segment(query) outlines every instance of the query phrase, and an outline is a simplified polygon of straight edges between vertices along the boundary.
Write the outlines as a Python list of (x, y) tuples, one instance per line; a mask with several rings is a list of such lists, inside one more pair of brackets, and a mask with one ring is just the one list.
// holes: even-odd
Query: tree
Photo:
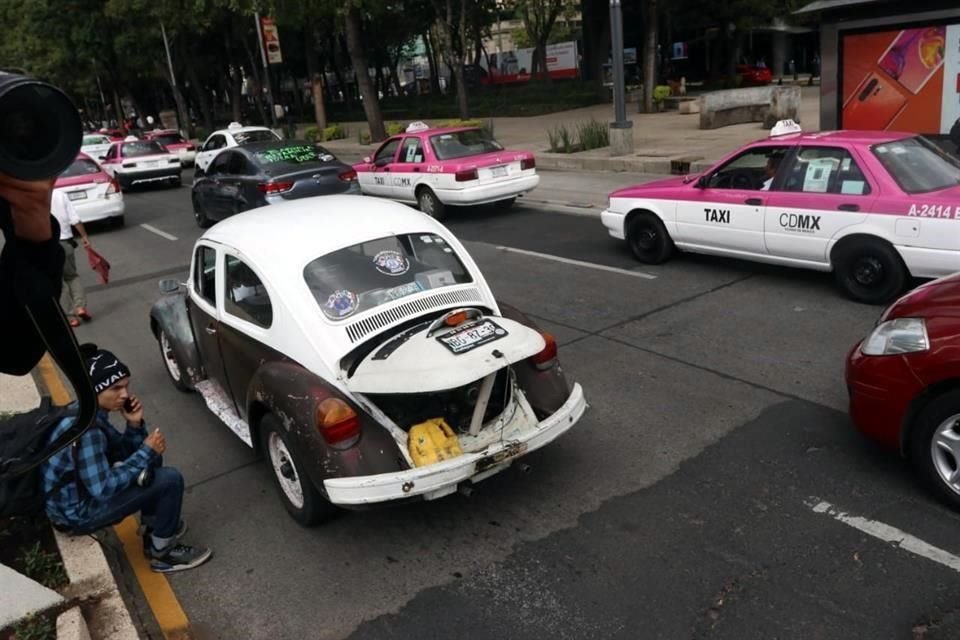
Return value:
[(464, 61), (466, 53), (466, 38), (467, 0), (459, 0), (458, 11), (454, 11), (454, 0), (432, 0), (439, 16), (439, 30), (442, 40), (442, 47), (445, 59), (455, 79), (457, 92), (459, 115), (461, 119), (468, 119), (468, 113), (467, 90), (464, 71)]
[(654, 110), (653, 103), (654, 87), (656, 83), (656, 66), (658, 25), (657, 0), (644, 0), (644, 20), (643, 89), (644, 109), (648, 114)]
[(370, 130), (371, 140), (376, 141), (384, 140), (387, 136), (380, 107), (379, 97), (374, 88), (370, 78), (367, 54), (364, 43), (363, 20), (360, 7), (350, 1), (342, 13), (345, 29), (347, 46)]

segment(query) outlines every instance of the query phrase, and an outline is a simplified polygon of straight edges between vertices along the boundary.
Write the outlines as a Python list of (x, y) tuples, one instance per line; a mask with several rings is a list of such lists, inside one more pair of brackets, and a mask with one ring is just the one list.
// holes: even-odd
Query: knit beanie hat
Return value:
[(80, 350), (84, 354), (89, 376), (97, 394), (107, 389), (121, 380), (131, 375), (129, 368), (125, 365), (111, 352), (103, 349), (92, 349), (90, 345), (83, 345)]

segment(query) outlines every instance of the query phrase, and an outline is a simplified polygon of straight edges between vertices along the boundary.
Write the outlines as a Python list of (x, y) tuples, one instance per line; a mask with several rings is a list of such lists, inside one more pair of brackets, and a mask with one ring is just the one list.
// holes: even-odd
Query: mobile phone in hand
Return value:
[(134, 409), (133, 400), (130, 396), (126, 399), (125, 399), (123, 407), (125, 412), (132, 413)]

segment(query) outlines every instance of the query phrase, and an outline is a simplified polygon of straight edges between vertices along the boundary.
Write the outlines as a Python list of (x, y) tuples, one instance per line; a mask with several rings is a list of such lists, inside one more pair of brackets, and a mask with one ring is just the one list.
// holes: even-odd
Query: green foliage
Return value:
[(571, 153), (609, 146), (609, 132), (606, 125), (591, 118), (589, 121), (577, 123), (573, 131), (563, 124), (548, 130), (549, 150), (556, 153)]
[(322, 141), (326, 141), (344, 139), (348, 137), (348, 129), (339, 124), (335, 123), (323, 128), (322, 137)]
[(22, 549), (18, 561), (19, 566), (23, 567), (26, 576), (52, 589), (65, 585), (68, 581), (64, 567), (57, 554), (44, 551), (41, 547), (40, 542), (36, 542), (33, 546)]
[(14, 635), (17, 640), (55, 640), (57, 635), (55, 626), (52, 620), (44, 616), (30, 615), (14, 625)]
[(654, 87), (653, 96), (653, 100), (658, 103), (664, 102), (671, 94), (671, 88), (666, 85), (659, 85)]
[(396, 122), (390, 122), (385, 125), (386, 132), (388, 136), (395, 136), (403, 133), (406, 127), (402, 123)]
[(580, 150), (586, 150), (605, 147), (609, 145), (609, 131), (606, 125), (591, 118), (591, 120), (577, 125), (577, 130), (578, 146)]
[(362, 145), (367, 145), (371, 144), (372, 140), (369, 130), (358, 129), (358, 143)]

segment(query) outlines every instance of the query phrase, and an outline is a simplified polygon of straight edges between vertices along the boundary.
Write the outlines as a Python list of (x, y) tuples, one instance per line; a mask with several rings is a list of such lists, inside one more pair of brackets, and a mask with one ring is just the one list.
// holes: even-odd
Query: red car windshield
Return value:
[(503, 150), (502, 146), (485, 131), (480, 129), (470, 129), (434, 135), (430, 137), (430, 142), (437, 159), (442, 161), (484, 154)]
[(78, 158), (58, 177), (63, 178), (71, 178), (84, 175), (98, 174), (102, 171), (96, 163), (89, 159), (83, 158)]
[(124, 158), (130, 158), (162, 154), (166, 153), (163, 147), (157, 141), (144, 141), (140, 141), (123, 143), (122, 148), (122, 154)]
[(176, 144), (186, 144), (186, 142), (180, 134), (176, 133), (170, 134), (161, 134), (153, 136), (152, 139), (165, 146)]

